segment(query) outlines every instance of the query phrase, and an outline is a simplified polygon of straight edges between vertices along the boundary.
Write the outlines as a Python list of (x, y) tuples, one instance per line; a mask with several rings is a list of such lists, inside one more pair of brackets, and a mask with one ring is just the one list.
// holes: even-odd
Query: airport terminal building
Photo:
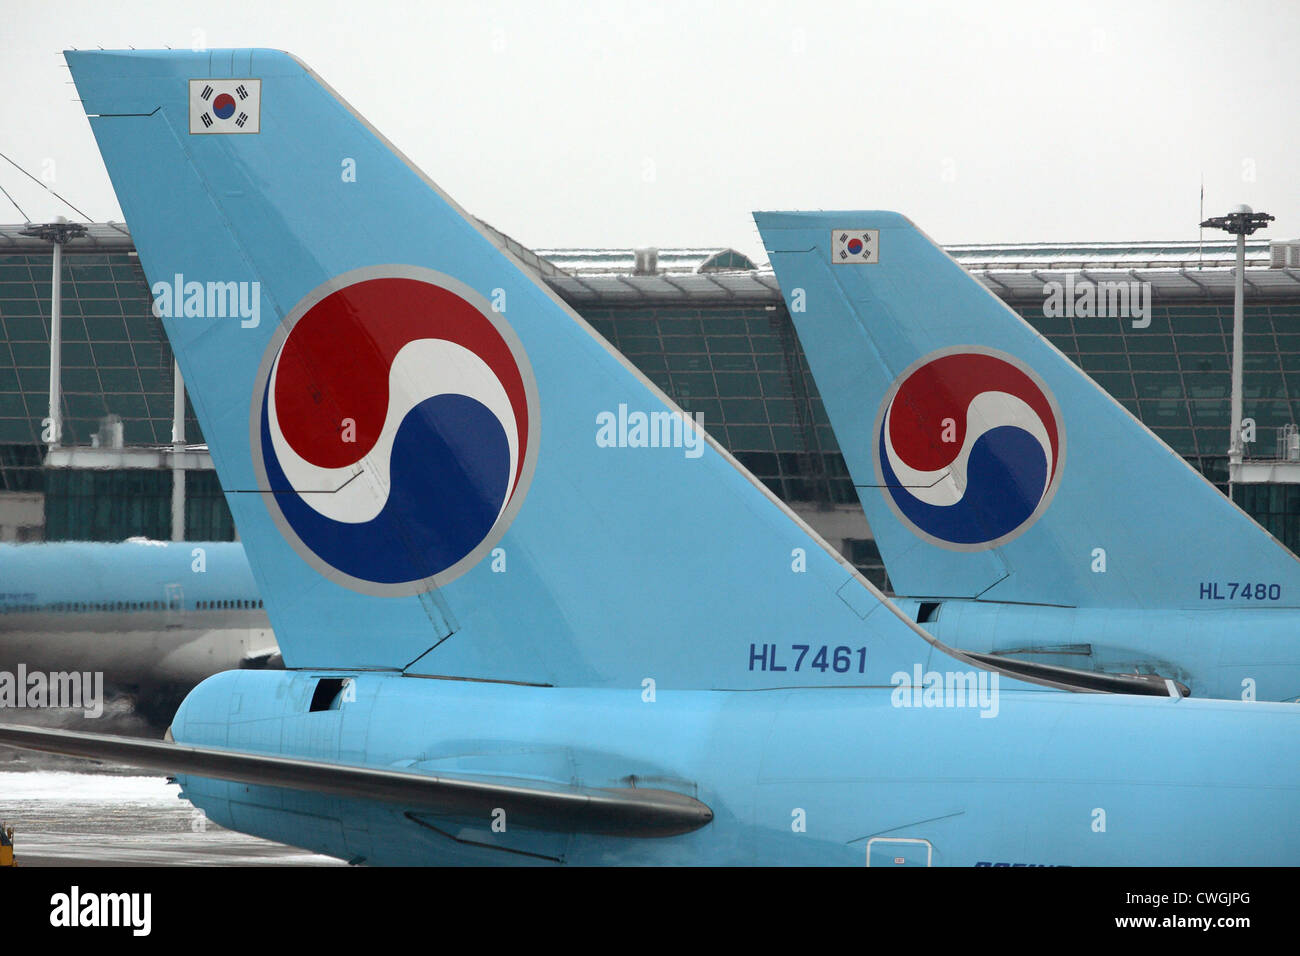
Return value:
[[(56, 449), (48, 442), (52, 246), (23, 226), (0, 226), (0, 540), (114, 540), (173, 536), (173, 475), (184, 473), (184, 537), (193, 540), (231, 540), (236, 531), (188, 408), (183, 447), (173, 445), (173, 360), (126, 227), (94, 223), (62, 246), (61, 443)], [(733, 249), (529, 250), (495, 231), (495, 236), (685, 410), (702, 414), (705, 427), (724, 447), (878, 584), (885, 573), (772, 271)], [(954, 245), (947, 251), (1218, 487), (1229, 491), (1230, 373), (1233, 313), (1233, 244), (1216, 238), (1207, 242)], [(1230, 490), (1238, 504), (1295, 552), (1300, 550), (1300, 244), (1255, 238), (1247, 243), (1243, 414), (1254, 423), (1254, 442), (1246, 446), (1250, 468)], [(1124, 462), (1114, 461), (1115, 494), (1123, 494)]]

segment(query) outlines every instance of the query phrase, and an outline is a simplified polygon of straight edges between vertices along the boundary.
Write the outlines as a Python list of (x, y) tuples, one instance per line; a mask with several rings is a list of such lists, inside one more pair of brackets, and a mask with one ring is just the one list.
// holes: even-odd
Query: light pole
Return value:
[(173, 417), (172, 440), (173, 476), (172, 503), (172, 517), (171, 532), (173, 541), (185, 541), (185, 513), (186, 471), (182, 464), (182, 456), (185, 450), (185, 388), (178, 361), (173, 359)]
[(1231, 430), (1229, 450), (1229, 497), (1241, 466), (1243, 455), (1242, 429), (1243, 379), (1245, 238), (1275, 219), (1271, 214), (1254, 212), (1245, 204), (1236, 207), (1226, 216), (1209, 218), (1201, 223), (1202, 227), (1218, 228), (1236, 236), (1236, 263), (1234, 297), (1233, 347), (1231, 373)]
[(86, 234), (86, 227), (80, 224), (70, 223), (62, 216), (51, 223), (29, 225), (21, 231), (22, 235), (46, 240), (53, 244), (50, 340), (50, 355), (48, 445), (52, 448), (58, 447), (61, 440), (61, 284), (62, 244)]

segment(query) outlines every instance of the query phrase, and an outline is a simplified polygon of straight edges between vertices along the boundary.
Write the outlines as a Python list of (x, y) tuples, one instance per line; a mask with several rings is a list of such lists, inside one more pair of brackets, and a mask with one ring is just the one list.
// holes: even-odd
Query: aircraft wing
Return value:
[(635, 788), (588, 789), (528, 780), (424, 773), (306, 759), (90, 733), (9, 725), (0, 727), (0, 745), (94, 759), (110, 760), (151, 770), (380, 801), (414, 809), (487, 817), (497, 808), (505, 809), (513, 825), (547, 831), (592, 833), (638, 838), (668, 837), (693, 831), (712, 821), (712, 810), (697, 799), (670, 791)]

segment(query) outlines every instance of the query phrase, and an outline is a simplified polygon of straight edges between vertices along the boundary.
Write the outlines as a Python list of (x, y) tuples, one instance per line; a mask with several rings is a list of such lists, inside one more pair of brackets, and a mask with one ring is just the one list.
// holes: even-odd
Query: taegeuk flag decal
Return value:
[(838, 229), (832, 231), (831, 240), (832, 262), (838, 264), (873, 264), (879, 262), (879, 229), (866, 230)]
[(261, 79), (193, 79), (189, 81), (189, 122), (191, 134), (244, 133), (258, 133), (260, 129), (260, 103)]

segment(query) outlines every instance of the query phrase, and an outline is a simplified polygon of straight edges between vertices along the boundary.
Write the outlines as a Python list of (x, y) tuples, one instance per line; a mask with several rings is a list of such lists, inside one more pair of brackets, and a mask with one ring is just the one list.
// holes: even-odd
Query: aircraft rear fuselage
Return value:
[[(502, 685), (371, 673), (243, 671), (217, 675), (193, 691), (171, 728), (177, 742), (453, 775), (495, 776), (593, 788), (640, 786), (676, 791), (699, 799), (713, 809), (714, 821), (690, 834), (654, 839), (536, 831), (512, 826), (509, 808), (482, 818), (447, 816), (318, 794), (183, 777), (184, 794), (219, 824), (346, 859), (385, 864), (472, 863), (866, 864), (951, 865), (1288, 864), (1300, 854), (1300, 836), (1286, 811), (1300, 794), (1300, 765), (1279, 755), (1293, 752), (1300, 711), (1285, 705), (1000, 690), (993, 703), (973, 692), (923, 694), (878, 687), (727, 692), (661, 690), (648, 702), (640, 688), (600, 690)], [(317, 691), (322, 679), (338, 691), (328, 702)]]

